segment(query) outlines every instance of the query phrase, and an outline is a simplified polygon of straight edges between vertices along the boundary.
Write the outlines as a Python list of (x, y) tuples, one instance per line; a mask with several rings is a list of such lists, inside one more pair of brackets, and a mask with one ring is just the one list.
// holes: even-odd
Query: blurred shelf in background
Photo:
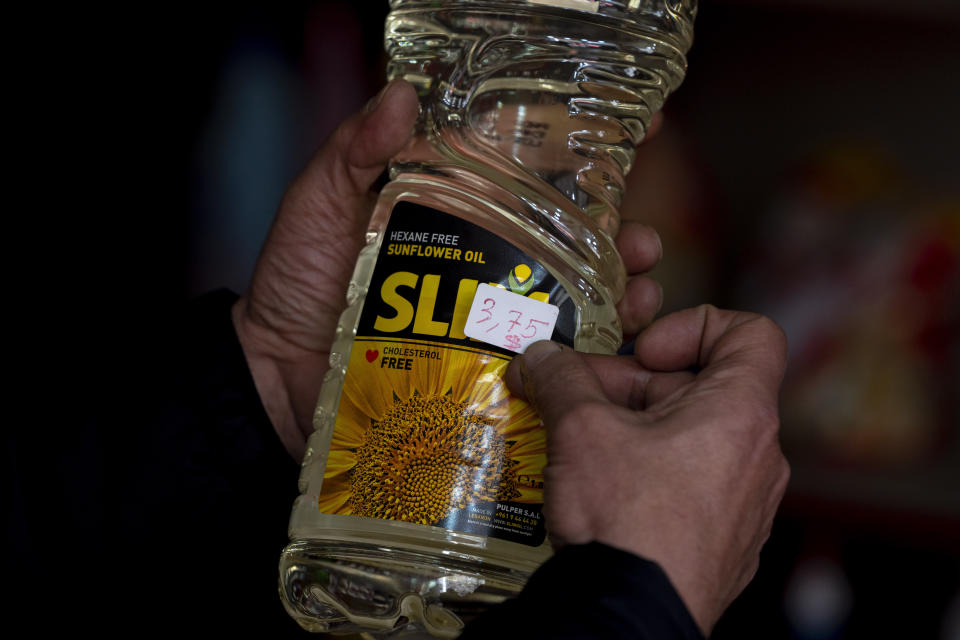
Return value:
[(756, 580), (720, 624), (713, 638), (946, 638), (960, 598), (960, 122), (960, 3), (951, 0), (902, 3), (870, 0), (702, 1), (688, 78), (666, 106), (667, 122), (661, 134), (642, 147), (628, 189), (624, 217), (649, 222), (662, 233), (665, 259), (653, 274), (665, 285), (665, 312), (705, 301), (769, 314), (786, 329), (792, 359), (783, 390), (782, 443), (793, 470), (790, 486)]

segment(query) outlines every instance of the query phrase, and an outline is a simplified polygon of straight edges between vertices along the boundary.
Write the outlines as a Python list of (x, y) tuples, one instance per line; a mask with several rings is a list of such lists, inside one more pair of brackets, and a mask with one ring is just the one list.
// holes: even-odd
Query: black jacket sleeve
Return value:
[(498, 637), (516, 637), (540, 640), (630, 639), (635, 640), (702, 640), (702, 635), (670, 582), (658, 565), (632, 554), (598, 543), (565, 547), (535, 572), (519, 596), (503, 604), (469, 625), (461, 640), (479, 640)]
[(222, 638), (229, 632), (260, 634), (264, 637), (305, 636), (283, 609), (277, 588), (279, 555), (287, 541), (286, 525), (297, 491), (298, 463), (285, 451), (261, 404), (232, 323), (231, 308), (238, 296), (228, 291), (218, 291), (193, 300), (181, 314), (162, 323), (142, 342), (153, 347), (137, 355), (141, 363), (132, 367), (125, 387), (133, 396), (125, 421), (116, 431), (124, 437), (124, 450), (115, 452), (122, 486), (117, 493), (119, 547), (125, 550), (124, 580), (137, 594), (124, 605), (126, 617), (151, 616), (150, 629), (208, 631)]

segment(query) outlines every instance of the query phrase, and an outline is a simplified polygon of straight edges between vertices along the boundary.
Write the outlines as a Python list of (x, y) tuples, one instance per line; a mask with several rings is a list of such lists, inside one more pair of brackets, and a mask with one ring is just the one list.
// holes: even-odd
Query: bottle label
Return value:
[[(395, 206), (385, 231), (350, 355), (318, 504), (321, 512), (411, 522), (537, 546), (544, 542), (543, 503), (543, 469), (546, 463), (545, 432), (532, 406), (510, 395), (501, 377), (520, 343), (509, 336), (529, 341), (549, 338), (572, 346), (576, 308), (563, 287), (543, 266), (499, 236), (454, 216), (405, 201)], [(488, 328), (482, 321), (493, 297), (481, 284), (497, 288), (502, 323), (489, 343), (467, 325)], [(555, 325), (549, 333), (539, 321), (552, 313), (538, 304), (556, 308)], [(535, 307), (529, 308), (508, 296), (522, 296)], [(519, 318), (508, 309), (515, 305)]]

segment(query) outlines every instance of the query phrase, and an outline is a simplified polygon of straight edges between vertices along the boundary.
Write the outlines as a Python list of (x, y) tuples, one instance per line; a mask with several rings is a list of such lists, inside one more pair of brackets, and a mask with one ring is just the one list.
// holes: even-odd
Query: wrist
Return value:
[(271, 341), (267, 332), (249, 317), (246, 297), (241, 297), (233, 306), (231, 311), (234, 328), (241, 346), (262, 405), (285, 449), (296, 460), (301, 460), (305, 451), (306, 437), (298, 422), (291, 393), (284, 380), (281, 363), (267, 353), (276, 353), (276, 349), (265, 348)]
[[(517, 612), (517, 621), (510, 626), (521, 635), (541, 637), (588, 638), (627, 638), (631, 637), (703, 640), (704, 636), (671, 582), (659, 564), (636, 554), (607, 544), (595, 542), (566, 545), (535, 572), (517, 599), (511, 600), (467, 627), (466, 637), (475, 638), (486, 637), (502, 629), (504, 613), (511, 619), (511, 609)], [(577, 612), (571, 616), (555, 616), (556, 610)], [(591, 585), (588, 589), (569, 588), (578, 585)]]
[(691, 617), (705, 637), (709, 636), (723, 609), (711, 595), (717, 593), (720, 588), (718, 584), (710, 584), (702, 569), (702, 562), (683, 550), (697, 547), (686, 546), (675, 538), (663, 545), (649, 544), (639, 545), (632, 541), (605, 538), (600, 536), (597, 541), (655, 563), (662, 571), (683, 603)]

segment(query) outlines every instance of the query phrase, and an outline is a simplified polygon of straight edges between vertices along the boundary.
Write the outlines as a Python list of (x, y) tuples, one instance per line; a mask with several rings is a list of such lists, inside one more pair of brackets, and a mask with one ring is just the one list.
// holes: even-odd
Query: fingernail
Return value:
[(658, 286), (659, 290), (659, 300), (657, 308), (654, 314), (655, 317), (661, 310), (663, 306), (664, 300), (664, 290), (662, 285), (658, 282), (654, 281), (657, 286)]
[(521, 368), (523, 372), (527, 366), (534, 367), (549, 356), (562, 350), (562, 345), (548, 340), (542, 340), (530, 344), (524, 352), (521, 361)]
[(537, 412), (535, 388), (529, 369), (535, 367), (546, 358), (562, 350), (563, 347), (559, 344), (548, 340), (542, 340), (529, 345), (522, 355), (518, 358), (520, 382), (522, 390), (522, 395), (533, 407)]
[(376, 110), (379, 106), (388, 92), (394, 82), (392, 81), (385, 86), (372, 98), (367, 102), (362, 111), (364, 114), (368, 114)]

